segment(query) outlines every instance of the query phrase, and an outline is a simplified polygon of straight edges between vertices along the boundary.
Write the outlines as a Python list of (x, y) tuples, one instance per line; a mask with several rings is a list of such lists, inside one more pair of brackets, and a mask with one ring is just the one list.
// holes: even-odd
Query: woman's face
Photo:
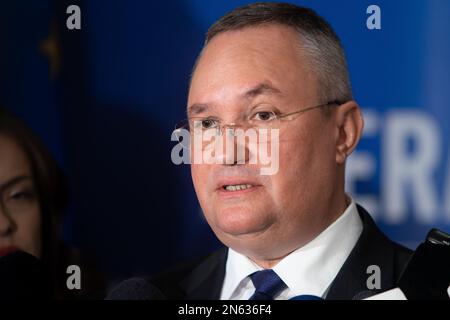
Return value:
[(16, 250), (21, 250), (40, 258), (41, 254), (41, 217), (40, 206), (32, 174), (30, 162), (22, 148), (13, 140), (4, 134), (0, 134), (0, 257)]

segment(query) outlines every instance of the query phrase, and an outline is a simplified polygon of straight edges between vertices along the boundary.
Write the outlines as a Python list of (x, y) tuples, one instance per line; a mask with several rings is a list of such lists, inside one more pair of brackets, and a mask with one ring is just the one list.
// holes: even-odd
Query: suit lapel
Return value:
[(199, 265), (185, 278), (180, 282), (180, 286), (184, 293), (187, 299), (191, 300), (206, 299), (219, 300), (225, 275), (226, 260), (228, 252), (228, 248), (223, 248), (214, 253), (205, 260)]
[[(363, 230), (358, 241), (333, 282), (327, 295), (326, 299), (351, 299), (358, 295), (371, 292), (367, 285), (367, 280), (374, 273), (366, 270), (369, 266), (374, 265), (380, 268), (381, 283), (381, 290), (387, 290), (395, 284), (395, 278), (393, 273), (394, 257), (394, 251), (389, 239), (385, 237), (375, 224), (371, 217), (363, 208), (358, 205), (358, 211), (363, 223)], [(375, 294), (378, 290), (372, 290)]]

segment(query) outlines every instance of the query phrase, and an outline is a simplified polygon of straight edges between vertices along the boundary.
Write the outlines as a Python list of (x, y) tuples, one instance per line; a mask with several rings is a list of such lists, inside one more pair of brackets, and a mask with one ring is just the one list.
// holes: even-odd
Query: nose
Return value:
[(10, 236), (14, 231), (15, 227), (14, 222), (6, 211), (3, 205), (0, 205), (0, 238)]
[(220, 164), (227, 165), (234, 165), (245, 164), (249, 162), (250, 154), (249, 144), (246, 142), (247, 138), (243, 129), (232, 126), (228, 126), (223, 129), (223, 134), (217, 138), (221, 140), (217, 149), (216, 147), (216, 162)]

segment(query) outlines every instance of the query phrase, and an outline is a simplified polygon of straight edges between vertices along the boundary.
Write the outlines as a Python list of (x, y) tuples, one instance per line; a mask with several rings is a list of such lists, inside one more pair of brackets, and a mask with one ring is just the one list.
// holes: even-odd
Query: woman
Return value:
[(62, 255), (63, 249), (59, 228), (67, 202), (67, 190), (64, 177), (55, 160), (30, 130), (19, 120), (0, 107), (0, 257), (5, 256), (15, 251), (23, 251), (41, 260), (45, 270), (49, 277), (49, 284), (52, 297), (63, 298), (65, 270), (61, 264), (66, 259)]

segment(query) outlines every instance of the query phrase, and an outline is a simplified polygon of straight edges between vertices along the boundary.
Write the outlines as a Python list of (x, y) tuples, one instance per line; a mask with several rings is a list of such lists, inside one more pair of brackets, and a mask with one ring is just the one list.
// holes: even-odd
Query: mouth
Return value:
[(220, 181), (217, 186), (217, 191), (223, 196), (229, 196), (238, 195), (251, 192), (257, 190), (261, 185), (255, 181), (238, 179), (231, 179), (233, 180)]
[(231, 192), (235, 191), (246, 190), (251, 188), (255, 186), (251, 184), (237, 184), (235, 185), (226, 185), (222, 186), (222, 188), (223, 190)]
[(7, 255), (13, 252), (18, 251), (18, 248), (11, 246), (8, 247), (0, 248), (0, 257), (6, 256)]

